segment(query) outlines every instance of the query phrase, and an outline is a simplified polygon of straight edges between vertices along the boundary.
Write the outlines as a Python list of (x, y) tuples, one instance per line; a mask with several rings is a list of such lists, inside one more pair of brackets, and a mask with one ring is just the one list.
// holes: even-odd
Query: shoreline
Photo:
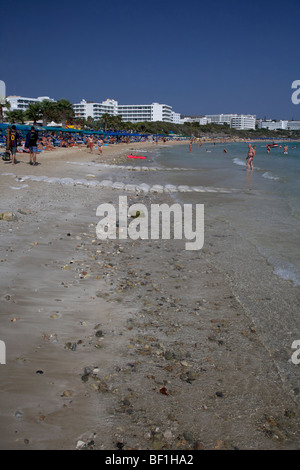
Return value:
[[(41, 181), (26, 180), (27, 186), (18, 191), (11, 188), (11, 181), (0, 173), (3, 190), (0, 212), (10, 211), (17, 215), (14, 221), (0, 221), (1, 264), (4, 274), (1, 278), (2, 304), (0, 332), (7, 346), (7, 364), (0, 366), (1, 390), (2, 394), (0, 408), (2, 427), (0, 448), (5, 449), (50, 449), (140, 450), (299, 449), (299, 401), (288, 390), (276, 365), (272, 350), (268, 350), (258, 324), (250, 317), (244, 299), (236, 294), (229, 269), (224, 269), (225, 250), (220, 252), (222, 245), (233, 233), (231, 227), (207, 214), (205, 247), (197, 253), (185, 251), (181, 240), (97, 240), (95, 232), (97, 206), (103, 202), (117, 203), (118, 195), (127, 195), (129, 203), (172, 203), (172, 194), (125, 192), (102, 188), (53, 184), (46, 185)], [(127, 149), (156, 148), (161, 144), (136, 143), (105, 148), (102, 157), (84, 150), (65, 149), (42, 154), (38, 159), (42, 164), (34, 168), (22, 162), (14, 167), (15, 174), (79, 177), (90, 168), (69, 167), (68, 161), (123, 164)], [(137, 172), (126, 175), (130, 184), (136, 180)], [(100, 170), (105, 177), (110, 176), (111, 168)], [(10, 165), (2, 164), (3, 171), (11, 171)], [(152, 173), (148, 171), (147, 180), (154, 182)], [(219, 239), (221, 226), (225, 238)], [(211, 195), (211, 205), (218, 195)]]

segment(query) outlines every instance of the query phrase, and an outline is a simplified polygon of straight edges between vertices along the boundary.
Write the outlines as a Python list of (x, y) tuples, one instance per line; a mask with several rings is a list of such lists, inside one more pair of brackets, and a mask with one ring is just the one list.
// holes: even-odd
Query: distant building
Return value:
[(210, 120), (211, 124), (212, 123), (223, 125), (226, 124), (230, 125), (231, 121), (231, 119), (238, 116), (237, 114), (214, 114), (212, 115), (206, 115), (205, 117)]
[(287, 121), (287, 129), (290, 130), (300, 130), (300, 121)]
[(266, 120), (265, 121), (261, 120), (258, 123), (258, 128), (262, 129), (277, 130), (292, 130), (290, 131), (296, 130), (300, 130), (300, 121), (288, 120), (282, 120), (278, 121)]
[(30, 98), (18, 96), (9, 96), (5, 99), (10, 103), (10, 111), (17, 110), (27, 110), (30, 104), (37, 102), (41, 102), (44, 100), (46, 100), (54, 102), (55, 100), (47, 96), (44, 96), (36, 98)]
[(233, 128), (241, 130), (248, 129), (255, 129), (256, 120), (256, 116), (252, 115), (225, 114), (216, 114), (212, 115), (207, 115), (204, 117), (212, 123), (222, 125), (226, 124)]
[(199, 124), (200, 125), (206, 125), (210, 123), (211, 121), (211, 119), (206, 117), (185, 117), (180, 120), (181, 125), (182, 124), (184, 124), (186, 122), (194, 122)]
[(95, 120), (99, 120), (103, 114), (108, 114), (114, 116), (118, 114), (118, 102), (112, 99), (108, 99), (100, 103), (87, 101), (83, 98), (80, 103), (74, 104), (73, 105), (75, 117), (88, 119), (90, 117)]
[(0, 80), (0, 103), (5, 103), (6, 93), (6, 86), (4, 81)]
[(113, 116), (119, 115), (123, 121), (138, 122), (153, 121), (178, 122), (179, 124), (180, 114), (173, 111), (171, 106), (164, 104), (154, 103), (150, 104), (130, 105), (119, 105), (117, 101), (109, 99), (100, 103), (90, 102), (83, 100), (79, 103), (73, 105), (75, 113), (75, 117), (87, 119), (89, 116), (95, 120), (100, 120), (102, 115), (106, 113)]
[(181, 117), (180, 113), (175, 113), (177, 112), (172, 111), (172, 122), (175, 124), (180, 124), (181, 118)]
[(137, 122), (150, 121), (160, 121), (174, 123), (173, 119), (178, 119), (177, 113), (173, 114), (172, 107), (166, 104), (152, 103), (153, 104), (133, 105), (118, 105), (118, 112), (121, 117), (123, 121)]
[(199, 118), (199, 125), (206, 125), (211, 123), (211, 119), (208, 117), (201, 117), (203, 118)]
[(239, 130), (248, 130), (252, 129), (255, 130), (256, 124), (256, 116), (250, 115), (238, 115), (233, 117), (232, 117), (230, 121), (230, 127)]
[(279, 121), (265, 120), (267, 121), (263, 121), (259, 122), (258, 127), (262, 129), (277, 130), (283, 130), (287, 129), (287, 127), (288, 121), (282, 121), (284, 120)]

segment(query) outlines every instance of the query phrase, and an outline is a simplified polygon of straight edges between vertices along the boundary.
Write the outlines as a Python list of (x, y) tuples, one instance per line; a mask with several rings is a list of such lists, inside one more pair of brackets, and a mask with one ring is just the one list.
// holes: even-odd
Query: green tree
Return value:
[(43, 100), (41, 104), (42, 106), (42, 112), (43, 126), (47, 126), (48, 121), (57, 120), (59, 117), (59, 113), (57, 103), (53, 102), (49, 100)]
[(94, 127), (94, 119), (90, 116), (88, 116), (86, 123), (87, 127), (92, 130)]
[(12, 124), (16, 123), (20, 123), (24, 124), (26, 117), (26, 112), (23, 110), (14, 110), (10, 111), (7, 111), (6, 113), (6, 117), (8, 121)]
[(62, 122), (62, 127), (65, 128), (66, 126), (66, 121), (74, 117), (74, 110), (71, 103), (68, 100), (64, 99), (60, 99), (56, 104), (57, 108), (60, 118), (61, 124)]
[(104, 122), (104, 130), (106, 133), (109, 126), (110, 126), (111, 120), (111, 115), (107, 114), (109, 113), (104, 113), (104, 115), (103, 113), (101, 117), (103, 124)]
[(119, 131), (123, 129), (123, 124), (122, 117), (119, 115), (115, 115), (117, 116), (111, 116), (111, 124), (114, 130), (115, 131)]
[(33, 121), (34, 125), (36, 125), (37, 121), (41, 119), (43, 116), (42, 102), (36, 102), (34, 103), (30, 103), (27, 110), (26, 111), (26, 116), (28, 120)]

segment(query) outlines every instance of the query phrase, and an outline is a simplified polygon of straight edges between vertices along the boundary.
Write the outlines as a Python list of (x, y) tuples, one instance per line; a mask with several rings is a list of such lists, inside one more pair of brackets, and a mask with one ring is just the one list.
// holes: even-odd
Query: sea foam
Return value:
[[(86, 179), (74, 179), (70, 177), (62, 177), (64, 178), (31, 175), (19, 176), (12, 173), (2, 173), (1, 176), (9, 176), (15, 178), (16, 182), (27, 181), (40, 182), (44, 183), (65, 185), (70, 186), (97, 187), (102, 188), (108, 188), (114, 190), (122, 190), (130, 192), (147, 193), (149, 192), (154, 193), (173, 193), (177, 192), (184, 193), (190, 192), (215, 193), (230, 193), (239, 191), (231, 188), (216, 188), (200, 186), (199, 187), (195, 186), (179, 185), (177, 186), (169, 184), (164, 185), (154, 184), (152, 186), (144, 182), (135, 184), (126, 184), (122, 182), (114, 181), (107, 179), (102, 181)], [(21, 186), (26, 188), (27, 185)]]

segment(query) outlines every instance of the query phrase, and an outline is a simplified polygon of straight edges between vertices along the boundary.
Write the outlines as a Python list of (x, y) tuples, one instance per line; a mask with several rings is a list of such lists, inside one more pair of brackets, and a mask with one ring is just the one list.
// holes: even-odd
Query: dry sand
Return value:
[[(13, 166), (1, 162), (1, 192), (0, 213), (10, 211), (17, 215), (14, 221), (0, 221), (1, 295), (0, 339), (5, 341), (7, 350), (6, 365), (0, 365), (0, 448), (41, 450), (86, 448), (99, 450), (231, 449), (299, 449), (299, 403), (286, 387), (272, 358), (262, 342), (244, 307), (236, 297), (225, 274), (218, 268), (218, 253), (210, 249), (210, 243), (218, 233), (213, 221), (208, 222), (204, 249), (198, 252), (184, 250), (183, 242), (176, 240), (101, 241), (96, 238), (96, 207), (103, 202), (116, 203), (122, 191), (73, 185), (50, 184), (32, 180), (18, 181), (2, 173), (11, 172), (20, 177), (33, 174), (53, 177), (90, 178), (90, 167), (71, 165), (67, 161), (120, 163), (131, 148), (146, 149), (150, 144), (131, 144), (106, 147), (102, 156), (92, 155), (85, 149), (63, 149), (39, 155), (40, 166), (28, 166), (26, 155), (19, 155), (21, 163)], [(146, 204), (171, 200), (167, 194), (127, 194), (129, 203), (142, 202)], [(115, 181), (135, 181), (137, 173), (106, 168), (101, 170), (101, 177), (108, 178), (113, 170)]]

